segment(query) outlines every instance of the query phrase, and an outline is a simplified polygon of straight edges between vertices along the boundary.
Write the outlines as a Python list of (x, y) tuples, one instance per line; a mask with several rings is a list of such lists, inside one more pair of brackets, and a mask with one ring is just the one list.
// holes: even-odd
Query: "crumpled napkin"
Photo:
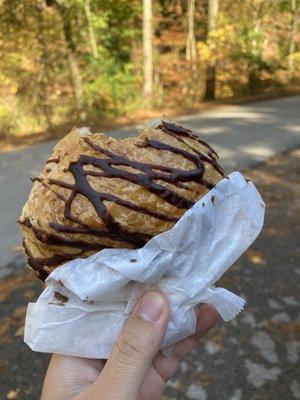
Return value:
[(108, 357), (125, 320), (139, 297), (148, 289), (158, 289), (167, 295), (171, 308), (171, 315), (162, 347), (164, 349), (195, 332), (196, 319), (193, 307), (200, 303), (213, 304), (225, 321), (232, 319), (241, 311), (245, 303), (243, 299), (223, 288), (213, 286), (217, 281), (251, 244), (262, 229), (265, 209), (263, 200), (252, 182), (247, 182), (239, 172), (234, 172), (220, 182), (183, 215), (172, 229), (153, 238), (142, 248), (136, 250), (116, 249), (105, 249), (85, 259), (75, 259), (54, 270), (46, 280), (46, 287), (36, 303), (28, 304), (25, 328), (25, 341), (33, 350), (37, 351), (104, 359)]

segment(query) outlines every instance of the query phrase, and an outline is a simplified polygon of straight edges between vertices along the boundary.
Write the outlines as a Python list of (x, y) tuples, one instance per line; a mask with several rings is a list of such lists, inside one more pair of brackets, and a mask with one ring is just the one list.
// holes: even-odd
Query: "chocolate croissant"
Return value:
[(51, 157), (46, 163), (39, 177), (33, 178), (34, 184), (28, 200), (23, 208), (19, 221), (24, 238), (23, 242), (29, 265), (35, 270), (38, 277), (44, 280), (54, 268), (69, 260), (80, 257), (87, 257), (104, 248), (139, 248), (154, 236), (171, 228), (186, 210), (222, 179), (224, 173), (217, 161), (218, 157), (215, 151), (190, 130), (168, 121), (155, 120), (138, 137), (117, 140), (100, 133), (91, 134), (87, 128), (74, 129), (57, 144)]

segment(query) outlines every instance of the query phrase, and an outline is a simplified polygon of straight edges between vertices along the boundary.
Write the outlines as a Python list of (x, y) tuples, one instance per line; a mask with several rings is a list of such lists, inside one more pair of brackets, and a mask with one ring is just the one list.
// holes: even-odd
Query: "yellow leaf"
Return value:
[(14, 335), (17, 337), (23, 337), (24, 335), (24, 326), (22, 325), (15, 333)]
[(263, 265), (265, 264), (265, 260), (262, 253), (256, 250), (250, 249), (249, 251), (248, 249), (247, 255), (251, 262), (255, 265)]
[(7, 399), (9, 400), (13, 400), (18, 398), (19, 396), (19, 389), (15, 390), (10, 390), (8, 394), (7, 395)]
[(202, 61), (207, 61), (209, 60), (211, 55), (211, 51), (209, 47), (205, 42), (201, 41), (197, 42), (197, 48), (199, 56), (199, 57), (201, 60)]

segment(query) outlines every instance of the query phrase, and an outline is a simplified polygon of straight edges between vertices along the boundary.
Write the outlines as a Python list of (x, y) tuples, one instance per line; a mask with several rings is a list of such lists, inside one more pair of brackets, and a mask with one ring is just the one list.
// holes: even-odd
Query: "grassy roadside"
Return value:
[(73, 120), (68, 123), (57, 125), (48, 130), (33, 133), (25, 131), (17, 135), (10, 135), (0, 138), (0, 153), (20, 149), (38, 143), (54, 139), (60, 139), (71, 130), (73, 126), (89, 126), (92, 131), (105, 131), (110, 129), (119, 128), (132, 125), (143, 122), (149, 119), (156, 118), (166, 114), (169, 117), (175, 117), (179, 115), (187, 115), (213, 109), (216, 107), (244, 104), (261, 101), (274, 99), (294, 95), (300, 94), (300, 87), (293, 90), (289, 89), (278, 92), (263, 93), (259, 94), (233, 98), (226, 100), (219, 100), (208, 102), (202, 102), (196, 103), (192, 106), (188, 107), (183, 106), (174, 108), (162, 108), (158, 110), (138, 110), (129, 114), (115, 118), (109, 117), (104, 117), (100, 120), (93, 120), (79, 121)]

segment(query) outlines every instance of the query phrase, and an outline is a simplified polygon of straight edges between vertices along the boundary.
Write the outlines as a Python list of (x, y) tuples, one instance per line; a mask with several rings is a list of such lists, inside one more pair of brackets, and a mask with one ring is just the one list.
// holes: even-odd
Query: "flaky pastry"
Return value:
[(137, 137), (117, 140), (100, 133), (91, 134), (87, 128), (74, 129), (57, 144), (51, 157), (46, 163), (40, 175), (33, 179), (34, 183), (28, 200), (24, 206), (19, 221), (24, 238), (24, 246), (29, 264), (43, 281), (54, 268), (69, 260), (80, 257), (86, 257), (105, 248), (139, 248), (154, 236), (171, 228), (186, 210), (222, 179), (224, 174), (217, 161), (218, 157), (215, 151), (190, 130), (165, 120), (157, 120), (148, 124), (147, 128)]

